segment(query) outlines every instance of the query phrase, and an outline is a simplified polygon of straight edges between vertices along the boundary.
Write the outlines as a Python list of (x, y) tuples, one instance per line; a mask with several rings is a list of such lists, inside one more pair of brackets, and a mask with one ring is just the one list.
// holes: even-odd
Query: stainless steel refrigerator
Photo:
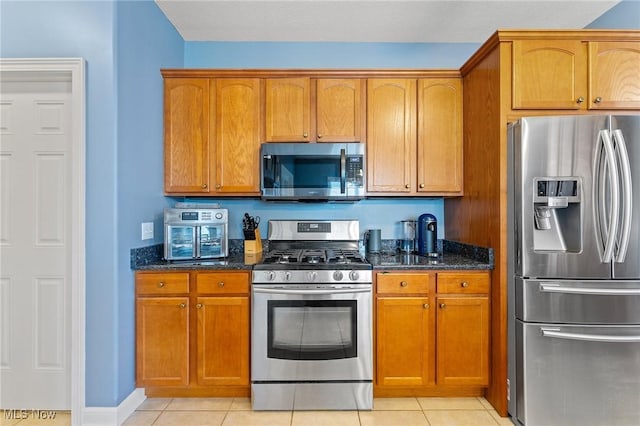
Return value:
[(528, 426), (603, 425), (640, 425), (640, 115), (615, 116), (525, 117), (509, 125), (508, 198), (508, 273), (509, 355), (508, 380), (509, 412), (515, 422)]

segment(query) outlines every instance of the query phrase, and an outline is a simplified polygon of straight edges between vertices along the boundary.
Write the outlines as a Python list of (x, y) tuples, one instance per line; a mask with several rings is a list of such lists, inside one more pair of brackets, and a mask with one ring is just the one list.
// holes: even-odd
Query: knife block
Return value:
[(244, 245), (244, 251), (245, 255), (250, 254), (255, 254), (262, 253), (262, 244), (259, 229), (255, 228), (255, 240), (246, 240), (245, 238)]

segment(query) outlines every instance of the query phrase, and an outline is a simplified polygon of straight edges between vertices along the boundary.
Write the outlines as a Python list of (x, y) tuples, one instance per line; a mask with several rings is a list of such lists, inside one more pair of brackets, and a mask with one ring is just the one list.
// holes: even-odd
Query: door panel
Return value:
[[(594, 192), (593, 173), (599, 131), (606, 128), (606, 117), (538, 117), (521, 119), (520, 131), (516, 127), (515, 164), (516, 231), (522, 236), (517, 248), (516, 274), (526, 277), (608, 278), (611, 274), (611, 265), (601, 260), (601, 249), (596, 234), (593, 197)], [(569, 201), (566, 208), (551, 208), (551, 230), (540, 230), (534, 219), (535, 207), (549, 205), (539, 203), (540, 185), (557, 180), (577, 181), (576, 197)], [(563, 197), (547, 197), (559, 199)]]
[(0, 207), (0, 246), (2, 255), (0, 263), (0, 317), (1, 323), (0, 378), (1, 385), (0, 408), (70, 409), (71, 405), (71, 333), (71, 315), (70, 308), (72, 204), (71, 152), (73, 145), (71, 134), (71, 90), (69, 82), (48, 83), (31, 81), (27, 83), (3, 81), (0, 103), (0, 171), (2, 196)]
[(624, 263), (614, 262), (613, 266), (615, 278), (640, 278), (640, 240), (638, 237), (640, 234), (640, 116), (612, 116), (611, 131), (621, 130), (629, 157), (631, 177), (631, 196), (632, 200), (631, 205), (631, 223), (629, 243)]

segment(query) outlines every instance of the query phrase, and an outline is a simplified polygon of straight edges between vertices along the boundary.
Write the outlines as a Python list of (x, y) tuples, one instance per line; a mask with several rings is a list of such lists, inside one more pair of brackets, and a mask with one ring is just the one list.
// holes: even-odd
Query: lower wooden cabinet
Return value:
[(197, 380), (199, 385), (249, 385), (249, 302), (248, 297), (198, 297), (196, 306), (197, 316)]
[(376, 323), (375, 328), (376, 344), (375, 391), (377, 396), (445, 396), (481, 394), (482, 390), (489, 382), (489, 272), (409, 271), (383, 271), (375, 274), (376, 296)]
[(187, 386), (189, 381), (189, 297), (148, 297), (137, 297), (136, 306), (136, 350), (137, 386)]
[(147, 396), (249, 396), (249, 348), (250, 344), (249, 271), (197, 271), (156, 273), (158, 272), (136, 272), (136, 386), (145, 388)]

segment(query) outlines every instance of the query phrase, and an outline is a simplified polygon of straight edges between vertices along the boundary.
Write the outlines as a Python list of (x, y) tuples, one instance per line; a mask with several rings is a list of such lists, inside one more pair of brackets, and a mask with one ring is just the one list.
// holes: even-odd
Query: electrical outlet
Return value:
[(153, 239), (154, 237), (154, 231), (153, 222), (143, 222), (141, 228), (141, 238), (142, 240), (146, 240)]

